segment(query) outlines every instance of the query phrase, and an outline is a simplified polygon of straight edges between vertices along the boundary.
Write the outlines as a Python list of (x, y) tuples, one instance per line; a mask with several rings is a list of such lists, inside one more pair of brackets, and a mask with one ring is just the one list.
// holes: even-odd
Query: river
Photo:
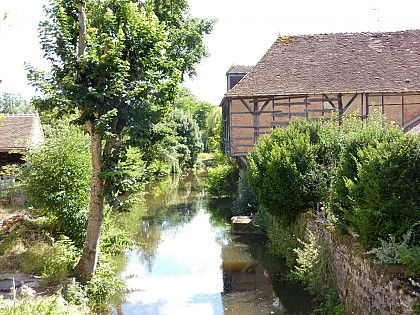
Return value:
[(137, 315), (158, 315), (163, 314), (178, 315), (235, 315), (268, 314), (290, 315), (295, 314), (310, 314), (313, 307), (312, 297), (299, 285), (286, 279), (287, 270), (282, 260), (271, 256), (266, 249), (264, 237), (231, 236), (227, 218), (229, 214), (229, 203), (211, 203), (204, 189), (204, 173), (197, 174), (191, 173), (182, 176), (176, 175), (148, 185), (147, 192), (130, 213), (119, 216), (120, 222), (139, 245), (136, 249), (128, 251), (117, 259), (120, 275), (130, 291), (114, 305), (112, 314)]

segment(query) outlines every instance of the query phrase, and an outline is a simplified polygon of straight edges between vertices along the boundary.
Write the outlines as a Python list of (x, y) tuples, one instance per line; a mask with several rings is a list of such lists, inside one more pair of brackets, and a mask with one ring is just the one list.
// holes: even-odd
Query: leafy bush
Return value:
[(292, 123), (286, 130), (278, 128), (267, 137), (262, 139), (256, 146), (248, 158), (251, 187), (259, 203), (272, 213), (283, 220), (293, 221), (297, 214), (310, 208), (326, 196), (328, 188), (326, 167), (317, 163), (318, 155), (320, 151), (320, 127), (315, 122), (306, 121)]
[(262, 206), (260, 204), (258, 210), (256, 217), (260, 229), (265, 232), (269, 240), (268, 247), (271, 253), (277, 256), (285, 258), (287, 266), (291, 269), (295, 266), (297, 257), (296, 252), (293, 250), (299, 246), (297, 238), (301, 236), (301, 232), (296, 225), (291, 225), (281, 221), (276, 220), (274, 216)]
[(22, 169), (20, 179), (27, 194), (29, 203), (40, 210), (43, 214), (56, 219), (56, 232), (65, 234), (73, 240), (77, 246), (82, 247), (87, 219), (87, 211), (89, 199), (91, 175), (90, 168), (90, 149), (89, 138), (76, 126), (67, 125), (63, 123), (47, 132), (52, 136), (46, 138), (43, 145), (29, 152), (26, 158), (26, 165)]
[(197, 123), (201, 131), (205, 130), (207, 127), (207, 116), (210, 111), (217, 106), (215, 106), (207, 102), (202, 101), (198, 101), (196, 97), (192, 93), (189, 89), (185, 87), (181, 87), (181, 88), (174, 102), (175, 107), (180, 109), (191, 114)]
[(208, 169), (208, 176), (206, 179), (206, 188), (210, 195), (217, 198), (233, 197), (236, 192), (239, 175), (237, 167), (232, 163), (228, 163), (215, 166)]
[(170, 128), (174, 129), (178, 138), (179, 143), (186, 147), (183, 150), (181, 145), (178, 151), (181, 158), (179, 161), (180, 166), (183, 167), (185, 162), (188, 167), (194, 166), (198, 159), (198, 155), (203, 149), (203, 144), (201, 139), (201, 135), (198, 124), (194, 119), (191, 114), (178, 109), (174, 109), (174, 111), (170, 113), (166, 121)]
[(80, 306), (87, 306), (88, 299), (86, 296), (84, 288), (81, 284), (75, 281), (75, 278), (73, 278), (65, 285), (64, 285), (61, 291), (61, 294), (66, 301), (70, 304)]
[(397, 126), (387, 124), (384, 117), (374, 111), (369, 118), (365, 121), (354, 117), (350, 117), (343, 119), (343, 124), (340, 128), (342, 133), (340, 137), (341, 148), (340, 150), (336, 173), (333, 180), (331, 192), (331, 210), (341, 222), (348, 223), (348, 216), (352, 216), (352, 204), (349, 198), (349, 191), (346, 185), (347, 180), (357, 181), (358, 175), (357, 163), (361, 160), (359, 153), (363, 149), (369, 147), (376, 147), (382, 143), (388, 143), (400, 138), (404, 135)]
[(224, 155), (224, 140), (223, 129), (222, 116), (222, 112), (221, 108), (217, 107), (213, 107), (211, 111), (208, 114), (206, 122), (207, 128), (204, 133), (203, 137), (204, 149), (205, 152), (220, 152)]
[(91, 309), (95, 312), (100, 312), (109, 308), (109, 300), (118, 293), (125, 291), (125, 286), (122, 280), (117, 276), (115, 272), (115, 268), (116, 264), (107, 257), (102, 256), (99, 260), (97, 269), (91, 281), (85, 286), (86, 294), (89, 300), (89, 305)]
[(420, 273), (420, 246), (414, 246), (410, 247), (407, 247), (409, 248), (404, 247), (400, 249), (399, 254), (401, 264), (405, 265), (406, 267), (406, 271), (405, 273), (410, 276), (414, 276), (419, 277)]
[[(106, 219), (104, 223), (101, 235), (100, 249), (101, 253), (105, 254), (109, 256), (114, 256), (122, 254), (127, 250), (133, 248), (135, 244), (131, 237), (127, 232), (116, 226), (116, 225), (112, 220)], [(127, 216), (127, 213), (122, 214)]]
[[(346, 184), (353, 209), (345, 216), (359, 234), (362, 244), (369, 247), (375, 247), (379, 245), (379, 239), (384, 239), (389, 235), (393, 235), (399, 240), (416, 222), (420, 221), (420, 198), (419, 194), (420, 180), (420, 137), (407, 135), (392, 142), (379, 144), (374, 147), (369, 147), (358, 151), (359, 162), (357, 164), (357, 179), (347, 180)], [(414, 245), (420, 245), (420, 236), (418, 232), (411, 237)]]
[[(311, 231), (308, 231), (308, 242), (305, 242), (299, 239), (298, 240), (302, 246), (294, 249), (294, 251), (297, 255), (296, 265), (293, 271), (293, 275), (299, 279), (308, 282), (310, 285), (311, 291), (316, 291), (318, 282), (315, 278), (321, 275), (326, 275), (325, 262), (322, 258), (322, 249), (315, 236)], [(311, 285), (311, 281), (315, 282), (315, 285)]]
[(142, 160), (143, 155), (140, 149), (136, 147), (128, 147), (125, 151), (120, 153), (120, 157), (121, 161), (118, 168), (119, 172), (120, 179), (115, 181), (118, 186), (118, 190), (117, 191), (119, 195), (136, 192), (140, 190), (143, 186), (148, 176), (148, 171), (146, 166), (146, 162)]

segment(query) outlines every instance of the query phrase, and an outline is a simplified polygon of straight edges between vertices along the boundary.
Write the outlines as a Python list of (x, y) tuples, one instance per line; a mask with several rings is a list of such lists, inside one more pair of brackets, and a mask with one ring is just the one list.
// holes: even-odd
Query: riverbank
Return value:
[[(330, 224), (309, 213), (300, 215), (298, 222), (299, 228), (304, 231), (304, 238), (308, 245), (315, 240), (316, 245), (321, 251), (324, 246), (326, 256), (321, 258), (326, 260), (331, 267), (333, 284), (340, 296), (347, 314), (374, 314), (389, 315), (400, 314), (404, 315), (417, 314), (419, 305), (419, 288), (414, 287), (405, 275), (403, 265), (388, 265), (374, 264), (371, 255), (367, 255), (365, 249), (360, 245), (359, 241), (349, 234), (340, 234), (334, 231)], [(314, 237), (311, 241), (311, 235)]]
[(41, 276), (35, 276), (29, 273), (24, 273), (21, 269), (22, 264), (27, 264), (24, 257), (27, 249), (39, 244), (39, 236), (36, 236), (37, 231), (28, 229), (28, 226), (35, 224), (35, 219), (30, 210), (22, 207), (6, 206), (2, 206), (0, 210), (0, 266), (1, 270), (0, 275), (0, 295), (5, 299), (13, 299), (22, 295), (27, 296), (50, 296), (56, 293), (60, 286), (57, 284), (46, 284), (45, 279)]

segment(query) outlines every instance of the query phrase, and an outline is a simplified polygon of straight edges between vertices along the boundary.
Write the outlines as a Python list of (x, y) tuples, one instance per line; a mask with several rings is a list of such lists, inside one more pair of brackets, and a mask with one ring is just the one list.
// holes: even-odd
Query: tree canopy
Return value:
[(202, 36), (211, 32), (213, 21), (192, 18), (189, 13), (187, 1), (148, 0), (144, 1), (126, 0), (105, 0), (101, 1), (87, 0), (51, 0), (46, 12), (48, 19), (40, 24), (40, 35), (42, 47), (52, 71), (44, 72), (28, 66), (30, 80), (37, 89), (43, 92), (43, 96), (35, 99), (35, 105), (42, 111), (52, 112), (58, 116), (77, 113), (77, 122), (85, 125), (91, 139), (92, 165), (92, 180), (89, 217), (84, 250), (76, 270), (84, 281), (90, 280), (95, 268), (103, 213), (104, 198), (114, 206), (122, 205), (117, 198), (119, 181), (118, 164), (126, 144), (133, 144), (150, 135), (153, 124), (169, 109), (184, 75), (195, 75), (195, 63), (207, 55)]

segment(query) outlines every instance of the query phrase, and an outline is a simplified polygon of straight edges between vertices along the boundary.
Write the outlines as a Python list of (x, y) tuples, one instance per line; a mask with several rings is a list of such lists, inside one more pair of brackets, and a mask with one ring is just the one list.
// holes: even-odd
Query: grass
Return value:
[(26, 298), (18, 299), (15, 297), (11, 303), (4, 300), (0, 297), (0, 310), (1, 314), (6, 315), (42, 315), (46, 314), (55, 315), (90, 314), (91, 312), (85, 307), (68, 304), (64, 303), (58, 294), (50, 297), (40, 297), (35, 299), (31, 298)]

